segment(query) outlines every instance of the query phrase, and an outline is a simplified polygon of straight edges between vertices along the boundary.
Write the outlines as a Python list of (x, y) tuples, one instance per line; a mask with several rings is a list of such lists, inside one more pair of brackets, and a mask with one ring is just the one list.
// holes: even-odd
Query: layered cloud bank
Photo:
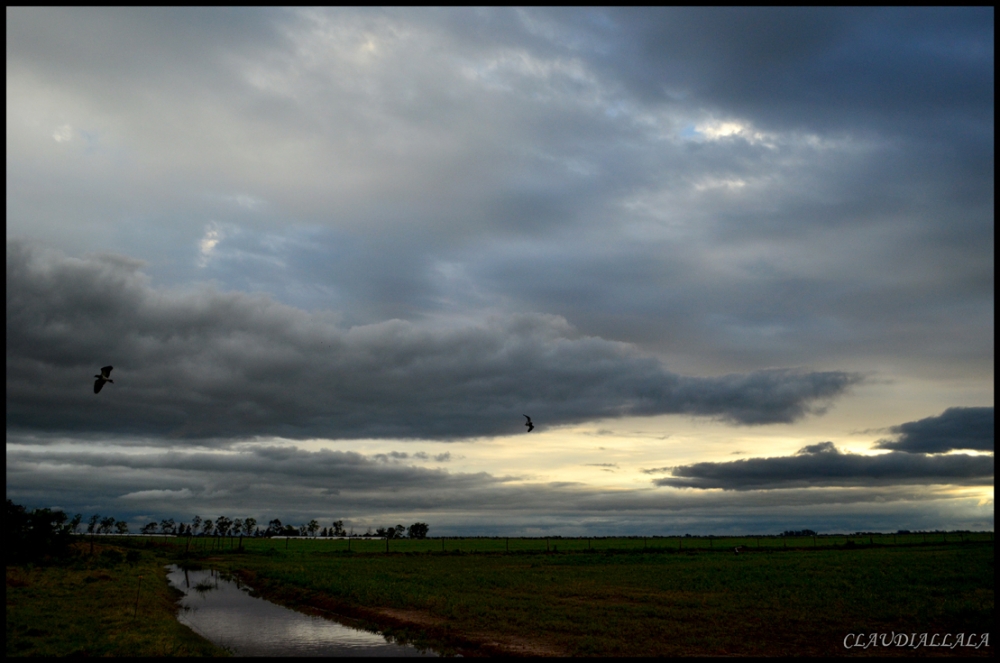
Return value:
[[(779, 369), (709, 378), (677, 375), (629, 344), (578, 335), (561, 317), (525, 314), (473, 324), (437, 325), (393, 320), (344, 330), (330, 314), (307, 312), (275, 302), (267, 296), (220, 292), (211, 288), (172, 294), (150, 288), (137, 263), (117, 255), (73, 260), (17, 242), (7, 242), (7, 427), (25, 430), (229, 439), (268, 435), (340, 438), (379, 437), (448, 439), (509, 434), (520, 430), (522, 413), (529, 411), (542, 427), (617, 416), (680, 413), (718, 418), (741, 424), (790, 422), (822, 408), (862, 378), (857, 373)], [(114, 365), (115, 384), (95, 398), (90, 388), (92, 372), (106, 364)]]
[(23, 447), (7, 451), (7, 490), (21, 503), (36, 504), (41, 500), (74, 513), (110, 512), (138, 527), (153, 519), (252, 515), (262, 522), (274, 517), (297, 524), (317, 517), (324, 526), (339, 518), (356, 531), (419, 520), (431, 523), (434, 535), (542, 535), (547, 533), (571, 535), (771, 532), (806, 527), (826, 531), (853, 531), (860, 529), (932, 528), (945, 519), (951, 527), (982, 528), (992, 521), (992, 505), (957, 497), (952, 486), (871, 485), (850, 487), (787, 487), (783, 490), (707, 491), (649, 489), (611, 491), (575, 482), (530, 481), (524, 476), (454, 471), (438, 466), (421, 466), (419, 454), (365, 454), (325, 450), (313, 452), (266, 444), (246, 449), (191, 452), (107, 449)]
[(991, 485), (994, 479), (994, 455), (941, 454), (953, 450), (994, 451), (994, 407), (956, 407), (948, 409), (941, 415), (891, 427), (900, 436), (896, 441), (882, 440), (875, 446), (895, 450), (888, 454), (868, 455), (841, 452), (831, 441), (806, 446), (790, 457), (753, 458), (727, 462), (705, 462), (669, 468), (672, 476), (654, 480), (655, 485), (694, 488), (719, 488), (733, 490), (769, 489), (818, 486), (861, 486), (914, 484)]

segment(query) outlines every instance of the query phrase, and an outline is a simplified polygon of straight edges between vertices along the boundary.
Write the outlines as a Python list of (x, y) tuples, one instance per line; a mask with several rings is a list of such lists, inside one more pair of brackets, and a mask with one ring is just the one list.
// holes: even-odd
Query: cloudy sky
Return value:
[[(151, 519), (205, 517), (343, 521), (352, 529), (428, 521), (431, 534), (655, 534), (994, 528), (994, 9), (696, 10), (597, 9), (177, 10), (7, 8), (7, 186), (6, 495), (18, 503), (126, 518), (134, 528)], [(93, 375), (112, 364), (114, 383), (93, 394)]]

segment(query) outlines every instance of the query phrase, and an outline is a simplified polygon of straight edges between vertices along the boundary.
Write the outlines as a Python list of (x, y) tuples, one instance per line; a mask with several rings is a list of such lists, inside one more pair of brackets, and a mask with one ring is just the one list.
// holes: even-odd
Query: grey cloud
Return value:
[(744, 459), (727, 462), (703, 462), (673, 468), (671, 477), (653, 480), (655, 485), (704, 489), (746, 490), (779, 489), (812, 486), (855, 486), (923, 484), (990, 485), (994, 479), (994, 457), (962, 455), (928, 456), (897, 452), (875, 456), (840, 452), (831, 441), (802, 447), (794, 456)]
[[(121, 155), (48, 154), (27, 129), (9, 136), (8, 227), (11, 234), (42, 236), (72, 252), (98, 247), (143, 257), (158, 282), (188, 283), (198, 258), (196, 244), (212, 219), (243, 229), (224, 240), (198, 278), (218, 279), (226, 289), (271, 293), (280, 301), (305, 308), (336, 307), (350, 325), (495, 306), (560, 314), (585, 334), (632, 342), (689, 362), (687, 370), (717, 373), (798, 364), (852, 368), (885, 363), (945, 371), (982, 369), (992, 350), (993, 252), (993, 9), (501, 9), (493, 10), (283, 10), (261, 11), (12, 9), (8, 16), (8, 97), (35, 120), (37, 107), (93, 109), (72, 122), (114, 127)], [(735, 135), (718, 141), (679, 140), (680, 128), (712, 117), (750, 121), (764, 130), (783, 130), (772, 148)], [(241, 192), (268, 202), (252, 213), (220, 199)], [(697, 190), (707, 180), (745, 180), (742, 190)], [(441, 264), (454, 265), (462, 278), (438, 278)], [(356, 59), (370, 36), (379, 53)], [(38, 90), (59, 90), (58, 104)]]
[(885, 130), (906, 125), (915, 118), (943, 129), (947, 119), (987, 120), (993, 92), (993, 8), (915, 8), (783, 8), (620, 10), (609, 13), (633, 39), (605, 58), (605, 66), (618, 73), (637, 94), (656, 99), (695, 99), (751, 114), (770, 123), (816, 123), (844, 127), (862, 121), (877, 121)]
[(940, 415), (926, 418), (892, 427), (891, 432), (898, 434), (897, 440), (880, 440), (876, 446), (880, 448), (911, 453), (931, 454), (959, 450), (994, 451), (995, 445), (994, 407), (953, 407), (947, 409)]
[[(29, 506), (57, 505), (71, 513), (109, 513), (137, 524), (168, 517), (186, 521), (194, 515), (254, 516), (258, 521), (278, 517), (289, 523), (340, 518), (361, 531), (372, 525), (420, 520), (431, 523), (439, 534), (509, 535), (554, 533), (570, 535), (779, 532), (792, 526), (829, 531), (926, 527), (942, 518), (956, 519), (953, 494), (932, 486), (867, 486), (848, 488), (791, 488), (780, 491), (668, 491), (646, 490), (604, 491), (579, 484), (527, 483), (517, 477), (499, 477), (486, 473), (464, 474), (382, 463), (353, 452), (311, 451), (271, 446), (236, 451), (178, 452), (63, 451), (7, 449), (7, 496)], [(974, 515), (964, 514), (956, 521), (982, 530)]]
[[(528, 408), (542, 427), (607, 417), (675, 413), (715, 417), (742, 424), (790, 422), (816, 412), (862, 378), (855, 373), (774, 369), (714, 378), (688, 377), (666, 371), (657, 360), (626, 344), (578, 335), (565, 321), (552, 316), (524, 315), (479, 324), (438, 328), (396, 320), (344, 330), (329, 315), (304, 311), (276, 303), (266, 296), (219, 292), (210, 288), (184, 293), (152, 290), (135, 261), (109, 256), (80, 260), (34, 250), (25, 243), (7, 242), (7, 429), (226, 439), (271, 435), (290, 437), (407, 437), (447, 439), (517, 433), (521, 411)], [(114, 364), (115, 389), (96, 397), (86, 388), (93, 367)]]

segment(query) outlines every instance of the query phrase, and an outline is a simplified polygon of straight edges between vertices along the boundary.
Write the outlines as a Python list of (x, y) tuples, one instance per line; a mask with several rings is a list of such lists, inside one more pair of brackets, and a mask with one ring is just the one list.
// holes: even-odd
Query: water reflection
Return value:
[(303, 614), (250, 595), (248, 587), (223, 578), (214, 570), (188, 571), (171, 564), (168, 575), (171, 584), (186, 594), (180, 601), (179, 621), (214, 643), (242, 656), (437, 656), (432, 652), (422, 652), (411, 646), (392, 643), (383, 636), (343, 625), (325, 618)]

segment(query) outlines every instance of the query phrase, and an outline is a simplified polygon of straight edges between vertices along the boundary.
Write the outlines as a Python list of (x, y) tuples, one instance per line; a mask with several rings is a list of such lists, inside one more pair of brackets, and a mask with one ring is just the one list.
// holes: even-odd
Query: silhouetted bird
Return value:
[(524, 425), (528, 427), (528, 429), (527, 433), (532, 431), (534, 427), (530, 417), (526, 415), (521, 415), (526, 417), (527, 421)]
[(109, 382), (113, 383), (109, 376), (113, 368), (112, 366), (106, 366), (101, 369), (101, 375), (95, 375), (94, 391), (95, 394), (99, 393), (104, 385), (105, 382)]

